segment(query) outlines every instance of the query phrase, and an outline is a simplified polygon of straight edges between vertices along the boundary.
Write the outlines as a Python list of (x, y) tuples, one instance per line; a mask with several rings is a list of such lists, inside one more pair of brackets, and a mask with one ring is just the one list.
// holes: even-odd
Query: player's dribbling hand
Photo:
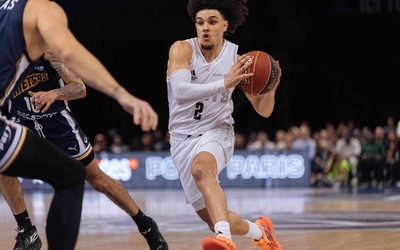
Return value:
[(246, 73), (248, 69), (252, 64), (253, 63), (250, 59), (251, 57), (245, 54), (237, 57), (239, 58), (237, 60), (231, 67), (227, 77), (224, 80), (225, 85), (227, 89), (230, 88), (237, 86), (241, 81), (254, 75), (252, 74), (254, 73)]

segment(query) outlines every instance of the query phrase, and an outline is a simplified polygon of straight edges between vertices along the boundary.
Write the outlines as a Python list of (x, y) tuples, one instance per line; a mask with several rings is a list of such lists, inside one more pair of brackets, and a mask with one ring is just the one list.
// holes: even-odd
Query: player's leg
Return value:
[(223, 190), (219, 183), (217, 176), (227, 164), (233, 153), (233, 143), (231, 131), (216, 130), (205, 133), (201, 138), (197, 144), (198, 148), (195, 149), (198, 153), (194, 159), (191, 168), (192, 177), (203, 197), (192, 203), (195, 210), (202, 219), (209, 225), (210, 229), (216, 233), (216, 237), (207, 237), (202, 241), (203, 249), (225, 249), (230, 250), (236, 248), (231, 239), (231, 235), (243, 235), (252, 238), (256, 246), (267, 249), (272, 246), (272, 249), (280, 249), (280, 245), (276, 240), (273, 234), (273, 225), (269, 218), (265, 217), (260, 217), (255, 223), (245, 220), (235, 213), (227, 209), (226, 198)]
[[(71, 119), (73, 115), (67, 111), (63, 111), (61, 116), (57, 116), (57, 122), (59, 126), (63, 126), (63, 131), (72, 131), (68, 134), (65, 134), (62, 138), (58, 137), (52, 137), (51, 141), (74, 158), (80, 161), (85, 167), (87, 175), (86, 176), (86, 180), (93, 188), (95, 190), (104, 194), (119, 207), (129, 215), (137, 225), (140, 232), (145, 238), (151, 250), (168, 250), (168, 245), (164, 238), (161, 234), (155, 221), (150, 217), (145, 215), (140, 209), (131, 197), (121, 182), (110, 177), (101, 170), (97, 162), (91, 145), (86, 135), (75, 119)], [(53, 132), (48, 130), (51, 134), (55, 134), (57, 132)], [(46, 124), (46, 127), (50, 127), (51, 125)]]
[(27, 135), (18, 155), (7, 169), (1, 174), (13, 176), (20, 176), (25, 178), (38, 179), (42, 180), (52, 185), (55, 191), (49, 210), (46, 225), (46, 231), (49, 250), (57, 249), (68, 250), (74, 249), (78, 237), (81, 215), (84, 186), (85, 172), (83, 165), (56, 147), (48, 141), (28, 131)]
[(22, 187), (17, 177), (9, 176), (4, 175), (0, 174), (0, 190), (4, 197), (12, 212), (17, 223), (17, 233), (16, 242), (14, 246), (13, 250), (18, 250), (31, 249), (35, 250), (41, 248), (42, 244), (41, 240), (38, 234), (35, 226), (33, 226), (24, 201)]
[(87, 177), (86, 175), (86, 180), (95, 190), (104, 194), (119, 207), (127, 213), (134, 221), (138, 227), (140, 233), (144, 236), (148, 243), (151, 250), (168, 250), (168, 245), (164, 238), (161, 234), (155, 221), (150, 217), (145, 215), (140, 209), (131, 197), (121, 182), (117, 181), (106, 174), (100, 169), (95, 158), (86, 166)]

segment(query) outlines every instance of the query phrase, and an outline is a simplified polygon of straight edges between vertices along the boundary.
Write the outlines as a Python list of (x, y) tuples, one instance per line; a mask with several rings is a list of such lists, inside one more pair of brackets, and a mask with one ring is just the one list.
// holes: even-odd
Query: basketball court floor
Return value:
[[(301, 188), (225, 188), (229, 208), (252, 222), (260, 215), (269, 216), (275, 224), (275, 235), (285, 250), (336, 250), (340, 249), (353, 250), (393, 250), (400, 249), (400, 189), (363, 189)], [(145, 214), (152, 216), (157, 222), (161, 231), (168, 242), (170, 250), (200, 250), (202, 238), (213, 235), (208, 228), (197, 216), (190, 205), (186, 205), (182, 189), (164, 189), (128, 190)], [(147, 245), (130, 218), (104, 195), (88, 189), (85, 194), (80, 234), (76, 250), (148, 249)], [(45, 221), (52, 192), (35, 192), (25, 193), (25, 199), (31, 216), (43, 241), (43, 249), (48, 249), (45, 233)], [(12, 250), (14, 243), (16, 223), (2, 195), (0, 201), (0, 250)], [(238, 250), (251, 250), (253, 245), (249, 238), (233, 236)]]

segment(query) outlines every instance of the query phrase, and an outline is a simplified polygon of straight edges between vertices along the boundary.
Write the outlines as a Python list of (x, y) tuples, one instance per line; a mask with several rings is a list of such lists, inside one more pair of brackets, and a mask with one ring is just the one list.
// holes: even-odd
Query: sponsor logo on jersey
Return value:
[(195, 73), (195, 70), (192, 70), (191, 73), (192, 77), (191, 78), (192, 81), (196, 81), (197, 79), (197, 77)]
[(6, 126), (4, 131), (0, 139), (0, 150), (4, 150), (5, 147), (3, 146), (9, 141), (11, 137), (12, 132), (10, 127), (8, 126)]
[(28, 76), (17, 89), (14, 93), (13, 96), (14, 98), (21, 94), (22, 93), (34, 87), (38, 84), (42, 82), (45, 82), (49, 80), (49, 77), (47, 73), (33, 73)]

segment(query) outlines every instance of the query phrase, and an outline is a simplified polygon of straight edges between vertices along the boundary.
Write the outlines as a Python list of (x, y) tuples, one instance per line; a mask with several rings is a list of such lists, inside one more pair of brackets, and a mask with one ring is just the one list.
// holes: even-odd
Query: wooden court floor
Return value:
[[(269, 216), (274, 222), (276, 236), (285, 250), (385, 250), (395, 250), (400, 249), (400, 189), (368, 189), (360, 190), (319, 188), (271, 188), (263, 189), (245, 188), (237, 189), (225, 189), (229, 208), (238, 213), (244, 218), (254, 221), (258, 216), (263, 215)], [(168, 242), (170, 250), (201, 250), (201, 238), (213, 235), (185, 201), (183, 192), (179, 189), (148, 189), (146, 190), (129, 190), (131, 195), (145, 213), (153, 217), (157, 222), (164, 236)], [(148, 249), (146, 242), (138, 232), (136, 227), (128, 216), (103, 195), (88, 189), (85, 194), (80, 234), (76, 249), (83, 250), (90, 250), (133, 249), (144, 250)], [(47, 243), (44, 229), (48, 206), (53, 193), (34, 192), (25, 194), (25, 199), (31, 216), (43, 241), (43, 249), (47, 249)], [(3, 197), (0, 197), (0, 250), (12, 250), (14, 243), (16, 223)], [(253, 244), (249, 238), (234, 236), (234, 240), (239, 250), (251, 250)]]

